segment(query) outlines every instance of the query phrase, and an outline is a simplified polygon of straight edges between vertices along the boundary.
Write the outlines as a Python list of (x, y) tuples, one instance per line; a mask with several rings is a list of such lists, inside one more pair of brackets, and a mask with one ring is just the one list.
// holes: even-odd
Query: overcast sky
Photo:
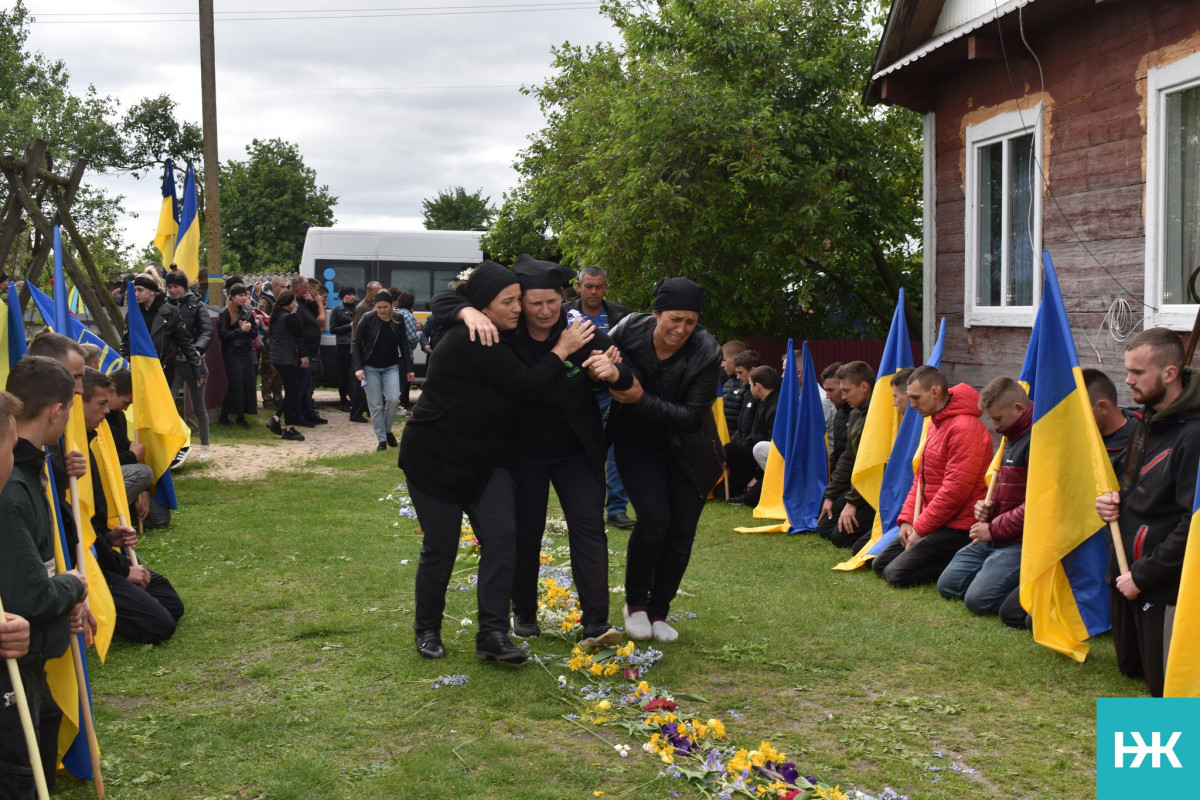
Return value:
[[(551, 73), (551, 48), (568, 41), (579, 46), (615, 39), (615, 31), (599, 13), (599, 0), (529, 0), (376, 0), (336, 3), (329, 0), (217, 0), (215, 29), (219, 160), (243, 159), (250, 140), (278, 138), (297, 144), (306, 163), (339, 200), (335, 210), (338, 225), (360, 228), (420, 228), (422, 200), (455, 186), (482, 190), (496, 206), (518, 179), (511, 165), (528, 137), (544, 123), (534, 100), (518, 90), (539, 83)], [(77, 92), (93, 84), (100, 93), (115, 96), (124, 109), (144, 97), (167, 93), (176, 100), (179, 119), (201, 122), (197, 0), (141, 0), (99, 3), (94, 0), (28, 0), (27, 6), (37, 20), (31, 27), (28, 48), (65, 62)], [(126, 195), (125, 206), (139, 217), (126, 220), (128, 241), (140, 248), (152, 239), (161, 200), (158, 180), (106, 179), (89, 176), (89, 180)]]

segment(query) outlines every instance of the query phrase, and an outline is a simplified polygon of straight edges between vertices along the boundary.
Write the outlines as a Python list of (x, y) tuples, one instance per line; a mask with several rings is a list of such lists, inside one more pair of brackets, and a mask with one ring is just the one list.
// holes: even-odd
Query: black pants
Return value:
[(628, 542), (626, 572), (626, 602), (632, 608), (645, 608), (651, 620), (665, 619), (687, 568), (704, 500), (674, 457), (657, 457), (625, 441), (614, 444), (617, 467), (637, 517)]
[(523, 460), (516, 466), (516, 542), (512, 597), (512, 613), (526, 617), (536, 616), (541, 544), (545, 527), (547, 503), (551, 482), (560, 501), (568, 531), (573, 581), (579, 597), (583, 626), (608, 624), (608, 553), (604, 515), (605, 483), (581, 452), (565, 457), (534, 457)]
[(1159, 603), (1148, 603), (1136, 598), (1130, 602), (1114, 588), (1109, 588), (1113, 594), (1113, 637), (1118, 659), (1118, 667), (1122, 673), (1135, 678), (1139, 669), (1145, 680), (1148, 692), (1153, 697), (1163, 697), (1168, 644), (1173, 624), (1175, 607)]
[(353, 376), (351, 372), (351, 344), (339, 344), (337, 346), (338, 383), (339, 399), (340, 404), (346, 404), (351, 402), (352, 394), (352, 384)]
[(462, 514), (466, 513), (481, 547), (477, 588), (479, 632), (507, 631), (509, 627), (509, 602), (511, 598), (515, 544), (515, 481), (509, 469), (497, 468), (477, 499), (465, 504), (443, 500), (432, 496), (409, 481), (409, 493), (423, 531), (423, 538), (415, 583), (415, 630), (440, 630), (444, 613), (446, 593), (459, 549)]
[[(856, 505), (856, 522), (848, 534), (838, 530), (838, 520), (846, 505), (846, 495), (844, 492), (834, 501), (831, 518), (821, 518), (816, 529), (818, 534), (840, 548), (850, 548), (856, 552), (866, 543), (863, 539), (864, 535), (869, 538), (876, 514), (874, 510), (864, 500)], [(857, 544), (861, 541), (862, 545)]]
[(281, 379), (283, 387), (282, 398), (276, 410), (276, 414), (285, 425), (293, 425), (301, 420), (299, 401), (298, 370), (297, 365), (289, 365), (277, 364), (275, 367)]
[[(0, 668), (0, 797), (18, 800), (32, 800), (37, 797), (28, 749), (19, 715), (19, 708), (15, 700), (10, 705), (1, 699), (13, 690), (6, 665)], [(48, 789), (53, 790), (56, 778), (58, 735), (62, 715), (47, 686), (44, 663), (20, 664), (19, 669), (39, 746), (39, 753)]]
[(368, 412), (368, 404), (364, 387), (356, 379), (353, 383), (351, 396), (352, 398), (351, 404), (352, 406), (350, 414), (351, 418), (365, 418)]
[[(1005, 599), (1000, 606), (998, 614), (1002, 623), (1008, 627), (1020, 629), (1032, 629), (1032, 620), (1020, 603), (1020, 588), (1018, 585)], [(1118, 668), (1121, 664), (1120, 654), (1118, 651)], [(1138, 676), (1140, 677), (1140, 670)]]
[(117, 613), (115, 633), (125, 639), (140, 643), (159, 644), (168, 639), (175, 633), (177, 621), (183, 616), (184, 606), (178, 594), (166, 578), (152, 571), (149, 587), (144, 588), (122, 577), (105, 575)]
[(723, 447), (729, 476), (729, 486), (731, 495), (740, 495), (745, 493), (747, 485), (751, 480), (756, 478), (761, 482), (763, 478), (763, 470), (758, 465), (753, 456), (753, 444), (731, 441)]
[(936, 581), (957, 551), (970, 542), (968, 531), (944, 527), (923, 536), (907, 550), (898, 539), (872, 560), (872, 566), (875, 572), (883, 577), (892, 586), (903, 588)]
[(252, 353), (248, 350), (244, 352), (237, 352), (223, 348), (222, 357), (228, 383), (221, 410), (221, 419), (226, 420), (233, 415), (241, 419), (247, 413), (256, 413), (257, 405), (255, 398), (255, 371)]

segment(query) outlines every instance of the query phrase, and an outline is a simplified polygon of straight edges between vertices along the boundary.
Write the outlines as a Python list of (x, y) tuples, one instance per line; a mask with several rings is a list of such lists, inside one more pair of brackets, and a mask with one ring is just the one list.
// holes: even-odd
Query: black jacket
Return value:
[[(722, 474), (723, 452), (718, 439), (712, 409), (719, 388), (721, 349), (717, 340), (698, 324), (676, 358), (665, 362), (659, 361), (651, 338), (657, 321), (651, 313), (635, 313), (627, 316), (609, 333), (621, 351), (623, 360), (618, 369), (632, 371), (646, 391), (635, 405), (615, 403), (610, 407), (609, 428), (616, 442), (621, 442), (624, 437), (621, 420), (630, 415), (640, 416), (665, 429), (672, 451), (700, 495), (707, 496)], [(626, 438), (624, 443), (637, 446), (637, 442)]]
[(745, 402), (752, 398), (749, 387), (736, 377), (730, 377), (724, 383), (722, 389), (723, 404), (727, 428), (732, 436), (737, 430), (740, 413)]
[(30, 624), (30, 651), (18, 661), (24, 664), (37, 664), (65, 653), (69, 643), (69, 613), (82, 595), (84, 586), (72, 575), (48, 575), (53, 569), (55, 547), (51, 512), (42, 483), (45, 455), (42, 449), (23, 439), (18, 439), (14, 451), (14, 467), (10, 478), (0, 494), (0, 517), (5, 521), (0, 527), (0, 590), (6, 611), (26, 618)]
[(836, 409), (832, 425), (832, 436), (829, 445), (829, 474), (832, 476), (837, 467), (838, 462), (847, 446), (849, 420), (852, 410), (848, 402), (843, 401)]
[(753, 443), (771, 441), (780, 393), (778, 389), (773, 391), (763, 400), (758, 402), (752, 429), (752, 437)]
[[(1158, 412), (1145, 408), (1142, 420), (1133, 420), (1126, 452), (1127, 464), (1121, 476), (1120, 528), (1127, 558), (1134, 582), (1140, 590), (1137, 602), (1176, 604), (1192, 513), (1200, 448), (1200, 371), (1186, 367), (1182, 373), (1183, 393), (1168, 407)], [(1110, 563), (1110, 577), (1118, 573)]]
[(299, 317), (294, 313), (278, 309), (269, 328), (270, 345), (270, 363), (274, 365), (285, 365), (298, 366), (301, 359), (310, 355), (305, 346), (302, 326)]
[[(193, 338), (193, 345), (196, 351), (202, 356), (206, 353), (213, 340), (213, 326), (211, 316), (203, 300), (195, 292), (188, 291), (178, 300), (168, 297), (168, 301), (179, 310), (181, 319)], [(178, 360), (185, 361), (181, 353)]]
[[(177, 307), (168, 302), (166, 295), (159, 293), (155, 298), (148, 309), (143, 309), (139, 304), (133, 303), (129, 313), (142, 313), (153, 345), (163, 366), (171, 364), (177, 358), (191, 364), (196, 377), (207, 377), (208, 373), (203, 360), (195, 349), (193, 338), (183, 320)], [(128, 359), (130, 354), (128, 320), (120, 347), (121, 355)]]
[(354, 320), (354, 308), (348, 308), (344, 303), (337, 306), (330, 313), (330, 328), (329, 332), (335, 336), (337, 345), (351, 345), (351, 332)]
[(412, 371), (409, 359), (410, 348), (407, 338), (404, 324), (393, 318), (385, 322), (373, 311), (362, 316), (354, 329), (351, 345), (351, 372), (361, 370), (374, 352), (382, 326), (386, 324), (390, 326), (398, 346), (394, 361), (401, 366), (401, 372), (405, 374)]
[[(252, 312), (249, 307), (239, 307), (237, 314), (237, 325), (230, 321), (228, 309), (222, 310), (218, 317), (218, 330), (222, 347), (222, 352), (247, 353), (251, 351), (258, 332)], [(243, 332), (240, 325), (242, 321), (248, 322), (252, 325), (248, 332)]]

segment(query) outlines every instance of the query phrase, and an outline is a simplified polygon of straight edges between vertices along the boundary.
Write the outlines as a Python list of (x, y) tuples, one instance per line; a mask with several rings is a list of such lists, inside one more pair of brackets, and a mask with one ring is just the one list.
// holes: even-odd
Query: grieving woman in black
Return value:
[[(593, 338), (593, 326), (586, 324), (566, 330), (534, 366), (526, 366), (505, 342), (486, 348), (466, 325), (456, 324), (443, 329), (420, 396), (401, 437), (399, 461), (424, 535), (416, 579), (415, 633), (418, 653), (430, 659), (446, 655), (440, 637), (446, 593), (457, 553), (463, 512), (467, 514), (482, 548), (478, 575), (477, 658), (518, 664), (526, 661), (527, 652), (513, 645), (507, 636), (515, 543), (515, 483), (511, 466), (518, 413), (521, 403), (549, 391), (564, 377), (564, 362)], [(520, 288), (513, 273), (495, 262), (482, 262), (458, 290), (472, 307), (483, 312), (499, 331), (513, 330), (520, 316)]]
[(295, 312), (297, 302), (294, 294), (289, 290), (282, 290), (277, 298), (270, 319), (270, 361), (279, 373), (283, 387), (282, 398), (274, 414), (266, 425), (270, 430), (288, 440), (303, 441), (305, 436), (294, 429), (294, 424), (301, 419), (301, 415), (298, 383), (298, 370), (308, 366), (308, 359), (304, 344), (303, 328)]
[(614, 444), (616, 464), (638, 517), (627, 548), (625, 626), (632, 639), (673, 642), (679, 633), (665, 621), (689, 561), (698, 521), (706, 498), (722, 473), (722, 454), (711, 410), (720, 379), (721, 349), (716, 339), (698, 324), (704, 289), (687, 278), (662, 279), (656, 288), (653, 312), (627, 315), (609, 334), (621, 351), (622, 363), (614, 365), (601, 358), (591, 359), (592, 377), (614, 382), (627, 371), (633, 374), (632, 386), (627, 389), (609, 388), (614, 401), (607, 426)]
[(239, 425), (248, 426), (245, 414), (255, 414), (257, 407), (253, 345), (258, 333), (249, 304), (249, 294), (246, 285), (238, 283), (229, 288), (226, 310), (218, 316), (218, 334), (220, 339), (222, 358), (227, 378), (227, 387), (219, 420), (220, 424), (229, 424), (233, 415)]
[[(568, 529), (573, 583), (581, 604), (582, 646), (619, 645), (623, 636), (609, 624), (608, 549), (604, 518), (606, 441), (592, 380), (584, 366), (593, 351), (608, 351), (613, 342), (600, 330), (587, 347), (568, 356), (565, 376), (548, 391), (521, 404), (518, 420), (518, 447), (514, 457), (516, 484), (516, 547), (512, 594), (512, 632), (523, 639), (540, 635), (537, 594), (541, 544), (546, 523), (549, 489), (553, 483)], [(521, 254), (512, 267), (522, 288), (520, 320), (514, 329), (500, 335), (525, 365), (534, 366), (553, 348), (568, 324), (561, 293), (575, 273), (562, 265)], [(446, 293), (433, 299), (432, 311), (439, 324), (452, 324), (460, 318), (471, 326), (486, 326), (488, 320), (455, 295)]]

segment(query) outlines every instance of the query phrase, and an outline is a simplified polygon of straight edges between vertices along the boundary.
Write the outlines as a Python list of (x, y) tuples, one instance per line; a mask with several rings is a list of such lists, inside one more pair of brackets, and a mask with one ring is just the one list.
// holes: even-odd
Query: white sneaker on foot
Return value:
[(646, 611), (638, 611), (630, 614), (627, 606), (623, 606), (623, 613), (626, 632), (632, 639), (642, 641), (649, 640), (652, 636), (652, 627)]
[(198, 460), (210, 460), (212, 456), (209, 446), (203, 444), (199, 449), (197, 456)]
[(652, 622), (652, 635), (654, 639), (659, 642), (674, 642), (678, 640), (679, 636), (678, 632), (666, 622), (660, 620)]

